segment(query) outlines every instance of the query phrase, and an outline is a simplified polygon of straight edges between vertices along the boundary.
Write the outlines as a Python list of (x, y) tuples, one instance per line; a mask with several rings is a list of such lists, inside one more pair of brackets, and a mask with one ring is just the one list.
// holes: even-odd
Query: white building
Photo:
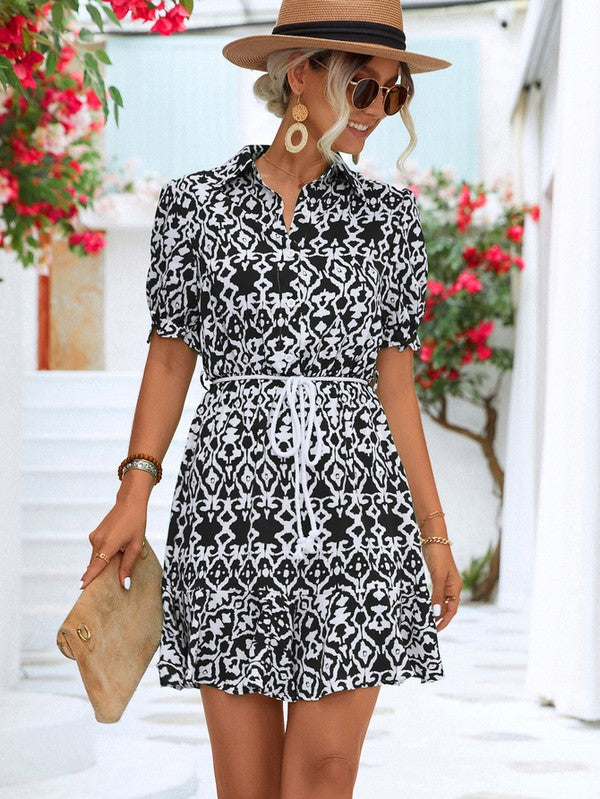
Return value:
[(526, 19), (520, 63), (513, 98), (513, 120), (518, 135), (523, 194), (540, 196), (540, 224), (525, 231), (527, 269), (523, 272), (511, 394), (499, 601), (508, 604), (532, 604), (528, 682), (532, 695), (553, 703), (559, 712), (589, 720), (600, 720), (600, 627), (598, 615), (600, 592), (600, 379), (597, 364), (600, 339), (600, 73), (600, 6), (590, 0), (531, 0)]

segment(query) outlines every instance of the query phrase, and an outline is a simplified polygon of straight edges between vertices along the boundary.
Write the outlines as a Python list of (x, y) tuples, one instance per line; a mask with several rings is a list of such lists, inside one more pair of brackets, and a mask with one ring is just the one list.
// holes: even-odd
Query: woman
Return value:
[[(416, 204), (411, 191), (361, 176), (344, 163), (339, 151), (358, 157), (369, 134), (389, 116), (399, 113), (414, 138), (408, 106), (413, 89), (411, 72), (445, 68), (448, 62), (406, 51), (399, 1), (313, 3), (285, 0), (272, 34), (235, 40), (224, 48), (225, 57), (241, 66), (269, 71), (255, 83), (255, 92), (283, 121), (271, 145), (247, 145), (221, 166), (171, 180), (161, 190), (153, 232), (147, 292), (152, 321), (149, 352), (115, 506), (90, 536), (94, 551), (81, 585), (88, 585), (115, 552), (124, 551), (119, 574), (126, 589), (144, 538), (147, 499), (179, 420), (198, 354), (210, 383), (192, 422), (174, 494), (165, 555), (163, 585), (164, 622), (159, 662), (160, 685), (200, 688), (212, 749), (219, 799), (351, 797), (363, 742), (380, 687), (417, 676), (424, 683), (444, 676), (436, 636), (456, 614), (462, 583), (452, 557), (423, 432), (413, 381), (413, 356), (421, 345), (416, 331), (423, 313), (428, 264)], [(424, 561), (432, 575), (432, 597), (427, 588)], [(283, 701), (290, 702), (284, 730)]]

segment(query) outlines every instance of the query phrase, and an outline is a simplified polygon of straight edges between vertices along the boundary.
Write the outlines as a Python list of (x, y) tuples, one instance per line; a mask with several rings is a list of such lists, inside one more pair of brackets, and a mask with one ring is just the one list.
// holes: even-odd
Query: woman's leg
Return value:
[(288, 716), (284, 746), (281, 781), (281, 799), (351, 799), (357, 774), (362, 746), (376, 702), (380, 687), (376, 686), (331, 693), (316, 701), (299, 701), (288, 704)]
[(210, 685), (200, 685), (205, 717), (209, 733), (218, 799), (280, 799), (281, 764), (284, 738), (284, 721), (282, 701), (256, 693), (237, 695), (229, 693)]

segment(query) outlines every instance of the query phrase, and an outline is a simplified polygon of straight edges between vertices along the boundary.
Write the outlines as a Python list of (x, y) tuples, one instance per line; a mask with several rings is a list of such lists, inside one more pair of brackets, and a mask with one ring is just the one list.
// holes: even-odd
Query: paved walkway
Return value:
[[(413, 678), (399, 686), (383, 686), (364, 746), (354, 799), (598, 799), (600, 795), (600, 723), (586, 723), (557, 714), (553, 707), (542, 706), (527, 698), (523, 690), (527, 648), (527, 619), (525, 614), (486, 605), (463, 603), (456, 618), (439, 636), (446, 677), (434, 683), (424, 684)], [(154, 660), (120, 722), (116, 725), (97, 725), (98, 736), (107, 736), (119, 757), (119, 736), (178, 744), (195, 761), (200, 785), (195, 799), (216, 799), (208, 734), (204, 723), (199, 690), (180, 691), (159, 686)], [(85, 696), (74, 662), (66, 660), (24, 665), (26, 675), (18, 689)], [(125, 785), (121, 795), (111, 792), (111, 799), (131, 796)]]

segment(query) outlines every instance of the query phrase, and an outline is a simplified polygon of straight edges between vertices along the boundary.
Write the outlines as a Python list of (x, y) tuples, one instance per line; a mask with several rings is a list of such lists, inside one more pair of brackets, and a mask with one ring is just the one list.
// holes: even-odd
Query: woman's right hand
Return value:
[(131, 581), (131, 574), (144, 543), (147, 515), (147, 505), (143, 502), (122, 502), (117, 500), (113, 507), (94, 530), (89, 534), (89, 540), (92, 546), (92, 552), (88, 566), (82, 577), (81, 590), (88, 586), (107, 564), (105, 560), (96, 556), (101, 552), (111, 559), (119, 550), (123, 552), (118, 574), (119, 582), (123, 587), (128, 589)]

